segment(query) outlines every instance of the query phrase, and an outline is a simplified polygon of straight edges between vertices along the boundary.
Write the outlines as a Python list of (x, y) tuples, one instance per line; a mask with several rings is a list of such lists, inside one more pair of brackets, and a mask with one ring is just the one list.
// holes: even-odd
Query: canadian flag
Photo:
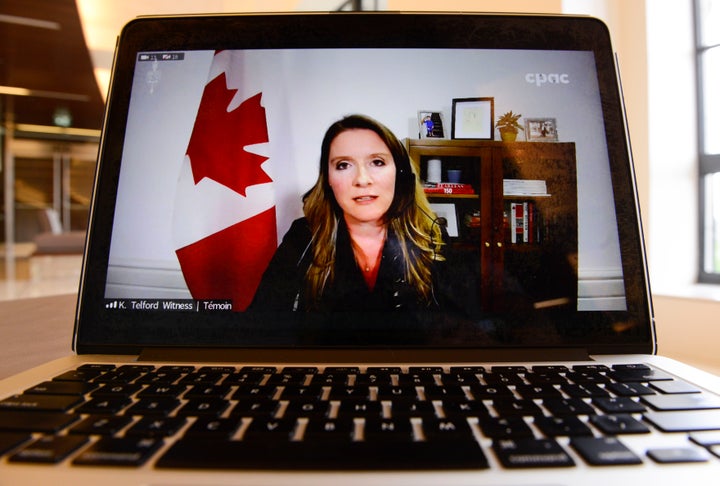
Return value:
[(273, 181), (266, 171), (268, 159), (262, 152), (269, 140), (265, 110), (262, 104), (262, 91), (250, 92), (242, 72), (245, 68), (241, 52), (219, 51), (214, 55), (180, 173), (173, 211), (173, 235), (176, 253), (188, 289), (194, 299), (232, 299), (234, 311), (244, 311), (251, 302), (261, 278), (277, 246), (277, 232)]

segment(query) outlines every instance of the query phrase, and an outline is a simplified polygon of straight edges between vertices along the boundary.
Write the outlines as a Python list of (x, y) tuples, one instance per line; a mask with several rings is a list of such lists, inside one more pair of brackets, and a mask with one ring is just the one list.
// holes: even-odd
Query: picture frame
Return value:
[(445, 138), (444, 118), (441, 112), (436, 112), (428, 110), (420, 110), (418, 113), (418, 133), (420, 139), (433, 138), (441, 139)]
[(557, 123), (555, 118), (525, 118), (525, 132), (527, 141), (532, 142), (557, 142), (558, 140)]
[(446, 229), (449, 237), (459, 237), (459, 231), (456, 206), (452, 203), (430, 203), (430, 207), (438, 218), (445, 218), (447, 222), (447, 226)]
[(475, 98), (457, 98), (452, 100), (452, 139), (494, 140), (494, 97), (477, 97)]

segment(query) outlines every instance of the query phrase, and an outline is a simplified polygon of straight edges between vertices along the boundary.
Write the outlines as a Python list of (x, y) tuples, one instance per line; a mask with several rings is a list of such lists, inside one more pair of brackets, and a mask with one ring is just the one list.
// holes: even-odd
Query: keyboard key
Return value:
[(463, 416), (489, 416), (489, 411), (482, 401), (447, 400), (442, 402), (442, 408), (446, 417), (450, 418), (456, 415)]
[(673, 380), (671, 381), (658, 381), (650, 383), (653, 388), (663, 393), (668, 394), (700, 393), (701, 393), (701, 390), (693, 385), (681, 380)]
[(284, 372), (282, 373), (274, 374), (270, 376), (266, 384), (269, 385), (296, 385), (301, 386), (306, 385), (308, 375), (306, 373), (294, 372), (296, 373), (288, 372)]
[(566, 377), (574, 383), (577, 384), (600, 384), (609, 383), (611, 380), (604, 374), (597, 371), (588, 370), (584, 371), (576, 370), (574, 367), (573, 371), (566, 374)]
[(535, 384), (533, 385), (517, 385), (516, 390), (523, 398), (528, 399), (560, 398), (562, 395), (558, 389), (551, 384)]
[(617, 465), (636, 465), (642, 463), (642, 459), (629, 449), (616, 438), (612, 437), (576, 437), (571, 439), (570, 444), (589, 464), (598, 466)]
[(570, 436), (591, 436), (593, 431), (581, 420), (575, 416), (559, 417), (553, 417), (544, 416), (535, 418), (534, 423), (547, 437)]
[(307, 417), (310, 416), (321, 416), (326, 415), (329, 409), (329, 401), (311, 400), (291, 401), (287, 406), (284, 413), (284, 417), (299, 416)]
[(609, 414), (622, 413), (638, 413), (643, 412), (647, 409), (643, 405), (635, 401), (628, 397), (599, 397), (592, 400), (593, 405), (594, 405), (604, 412)]
[(102, 435), (109, 436), (114, 435), (132, 422), (132, 418), (128, 416), (89, 416), (73, 427), (69, 432), (73, 434), (92, 435)]
[(648, 368), (646, 369), (640, 368), (638, 369), (616, 369), (608, 373), (608, 376), (614, 380), (620, 382), (648, 382), (666, 380), (673, 380), (672, 376), (659, 370)]
[(456, 373), (444, 374), (440, 375), (440, 379), (443, 385), (448, 386), (479, 385), (479, 380), (476, 374), (470, 373), (457, 372)]
[(175, 372), (169, 371), (154, 371), (139, 378), (135, 383), (150, 384), (158, 384), (162, 383), (168, 385), (176, 382), (182, 375), (182, 373)]
[(74, 459), (73, 464), (79, 465), (102, 466), (122, 466), (135, 467), (140, 466), (146, 462), (163, 444), (162, 439), (144, 438), (129, 438), (102, 438), (89, 447)]
[(567, 383), (566, 378), (559, 373), (555, 372), (542, 372), (534, 371), (534, 372), (525, 374), (524, 377), (527, 382), (533, 385), (545, 385), (562, 384)]
[(425, 385), (424, 390), (425, 400), (436, 400), (445, 399), (451, 397), (462, 398), (466, 397), (464, 390), (461, 386), (453, 385), (440, 386), (436, 385)]
[(370, 442), (398, 441), (403, 442), (408, 442), (412, 441), (414, 437), (412, 424), (408, 418), (388, 419), (369, 418), (365, 420), (364, 433), (364, 440)]
[(226, 375), (221, 371), (214, 371), (206, 370), (204, 371), (198, 371), (187, 375), (179, 381), (179, 384), (190, 385), (214, 385), (219, 383)]
[(470, 391), (475, 400), (489, 400), (501, 397), (509, 397), (513, 396), (512, 391), (505, 385), (490, 386), (484, 385), (474, 385), (470, 387)]
[(13, 432), (0, 432), (0, 456), (16, 448), (26, 442), (30, 440), (33, 436), (29, 433)]
[(187, 422), (186, 418), (178, 417), (144, 417), (136, 423), (125, 432), (125, 437), (168, 437), (177, 433)]
[(277, 387), (273, 386), (269, 386), (249, 385), (241, 384), (231, 398), (234, 400), (253, 400), (272, 399), (277, 393)]
[(499, 399), (493, 400), (493, 405), (499, 416), (503, 417), (512, 416), (527, 416), (542, 415), (542, 412), (539, 406), (532, 400), (520, 399), (503, 398)]
[(93, 379), (99, 383), (113, 383), (128, 384), (134, 381), (144, 375), (143, 369), (138, 369), (122, 367), (116, 370), (110, 371), (99, 376)]
[(561, 385), (561, 390), (571, 397), (576, 398), (588, 398), (607, 397), (611, 395), (604, 389), (593, 383), (588, 383), (586, 384), (567, 384)]
[(426, 440), (431, 441), (472, 441), (473, 435), (467, 420), (463, 418), (457, 419), (422, 419), (422, 427)]
[(134, 384), (115, 383), (111, 384), (107, 384), (90, 393), (92, 397), (130, 397), (142, 389), (142, 385)]
[(116, 414), (122, 410), (131, 403), (131, 399), (124, 397), (104, 397), (94, 398), (80, 406), (75, 411), (76, 413), (89, 414)]
[(202, 399), (194, 399), (190, 400), (178, 410), (177, 415), (180, 416), (200, 416), (205, 415), (220, 416), (228, 407), (230, 403), (224, 399), (210, 397)]
[(504, 439), (509, 438), (513, 439), (522, 438), (533, 438), (533, 432), (525, 421), (520, 417), (499, 418), (497, 417), (479, 417), (479, 424), (484, 435), (493, 439)]
[(66, 436), (45, 436), (38, 439), (10, 457), (9, 460), (13, 462), (48, 463), (57, 463), (63, 460), (88, 442), (87, 436), (71, 435)]
[(437, 384), (435, 377), (435, 375), (428, 373), (415, 373), (413, 374), (401, 374), (398, 378), (398, 382), (399, 386), (416, 386), (433, 385)]
[(510, 468), (553, 467), (569, 467), (575, 465), (574, 461), (560, 445), (555, 441), (551, 439), (529, 439), (510, 439), (494, 441), (492, 448), (500, 461), (505, 467)]
[(361, 386), (336, 386), (331, 387), (328, 398), (331, 400), (338, 400), (351, 399), (368, 400), (370, 395), (369, 386), (359, 385)]
[(378, 386), (378, 395), (377, 393), (378, 400), (391, 400), (403, 398), (417, 399), (417, 389), (413, 386)]
[(188, 399), (192, 399), (209, 397), (224, 398), (227, 396), (231, 389), (230, 385), (215, 385), (202, 384), (191, 387), (182, 398)]
[(685, 463), (690, 463), (707, 462), (709, 458), (707, 454), (698, 449), (689, 447), (674, 447), (670, 448), (656, 448), (647, 450), (647, 455), (656, 462), (662, 464)]
[(242, 419), (238, 418), (226, 418), (204, 417), (199, 417), (185, 433), (185, 437), (193, 437), (216, 438), (230, 439), (238, 430), (242, 423)]
[(71, 370), (61, 374), (53, 378), (53, 381), (87, 382), (92, 380), (102, 375), (104, 371), (88, 368), (83, 370), (82, 367), (75, 370)]
[(188, 387), (184, 385), (154, 384), (151, 384), (137, 394), (137, 398), (143, 398), (178, 397), (186, 391)]
[[(314, 399), (319, 400), (323, 395), (324, 391), (322, 386), (315, 385), (305, 386), (288, 385), (283, 387), (280, 395), (280, 399), (287, 400), (301, 399), (310, 400)], [(358, 390), (358, 395), (361, 395), (362, 391)]]
[(590, 415), (596, 413), (592, 406), (591, 406), (580, 398), (549, 398), (543, 400), (543, 405), (551, 414), (556, 416), (579, 415)]
[(171, 384), (177, 381), (183, 374), (179, 372), (165, 371), (153, 371), (155, 372), (148, 373), (137, 380), (137, 383), (142, 384)]
[[(312, 442), (316, 441), (327, 442), (346, 442), (352, 440), (353, 435), (355, 428), (355, 423), (352, 418), (336, 419), (328, 419), (327, 418), (310, 418), (305, 428), (303, 438), (307, 441)], [(366, 419), (366, 441), (367, 439), (367, 425), (369, 420)]]
[[(650, 388), (640, 383), (610, 383), (606, 385), (606, 389), (619, 396), (634, 397), (646, 395), (652, 395), (658, 393)], [(667, 383), (665, 382), (657, 382), (660, 383)]]
[(377, 401), (363, 401), (365, 400), (358, 401), (353, 400), (349, 401), (345, 401), (341, 402), (338, 411), (338, 417), (346, 416), (355, 417), (380, 417), (382, 413), (382, 403)]
[(88, 393), (97, 388), (97, 385), (86, 382), (60, 381), (46, 381), (28, 389), (23, 393), (28, 394), (59, 395), (83, 395)]
[(297, 420), (293, 418), (291, 419), (262, 419), (254, 418), (245, 431), (243, 439), (253, 443), (272, 441), (275, 442), (285, 442), (290, 440), (295, 433), (297, 425)]
[(249, 385), (259, 385), (265, 377), (265, 373), (261, 372), (249, 371), (241, 371), (241, 372), (230, 374), (223, 382), (223, 384), (230, 385), (238, 385), (242, 384)]
[[(493, 386), (504, 385), (502, 386), (513, 385), (519, 385), (524, 383), (523, 379), (518, 375), (507, 372), (505, 373), (497, 372), (482, 374), (482, 378), (487, 385)], [(493, 371), (495, 368), (493, 366)]]
[(488, 462), (477, 441), (441, 442), (409, 442), (400, 447), (394, 442), (355, 442), (333, 443), (281, 442), (217, 441), (178, 440), (157, 460), (156, 467), (161, 468), (245, 469), (286, 470), (425, 470), (448, 469), (488, 469)]
[[(436, 412), (433, 402), (427, 401), (405, 400), (392, 400), (390, 404), (391, 413), (393, 418), (404, 417), (434, 416)], [(482, 402), (479, 402), (482, 406)]]
[(657, 395), (642, 397), (642, 401), (649, 405), (653, 408), (660, 411), (685, 410), (720, 409), (720, 396), (714, 395), (707, 393), (701, 393), (703, 394)]
[(125, 414), (130, 415), (154, 415), (167, 416), (180, 405), (180, 401), (178, 399), (171, 397), (158, 397), (156, 398), (148, 398), (142, 399), (136, 402), (126, 410)]
[(689, 437), (691, 441), (697, 444), (707, 448), (708, 447), (720, 445), (720, 431), (710, 431), (706, 432), (699, 432), (691, 433)]
[(649, 433), (650, 429), (646, 425), (627, 414), (616, 414), (614, 415), (596, 415), (589, 418), (590, 423), (607, 435), (634, 434), (640, 434)]
[(72, 414), (67, 414), (56, 412), (37, 412), (15, 411), (0, 411), (0, 431), (15, 432), (30, 432), (55, 433), (60, 431), (79, 420), (81, 416)]
[(274, 416), (278, 410), (280, 405), (279, 401), (258, 399), (260, 400), (246, 400), (238, 402), (231, 412), (231, 414), (235, 416), (256, 417), (267, 416), (268, 418)]
[(344, 370), (340, 368), (334, 369), (327, 368), (323, 373), (319, 374), (313, 375), (311, 381), (311, 385), (348, 385), (350, 376), (356, 374), (357, 370), (348, 369)]
[(720, 410), (696, 410), (690, 411), (647, 412), (643, 415), (644, 419), (657, 427), (664, 432), (688, 432), (710, 430), (720, 430)]
[(83, 402), (83, 400), (80, 396), (66, 395), (31, 395), (24, 394), (6, 398), (0, 402), (0, 410), (33, 411), (43, 412), (54, 411), (66, 411)]

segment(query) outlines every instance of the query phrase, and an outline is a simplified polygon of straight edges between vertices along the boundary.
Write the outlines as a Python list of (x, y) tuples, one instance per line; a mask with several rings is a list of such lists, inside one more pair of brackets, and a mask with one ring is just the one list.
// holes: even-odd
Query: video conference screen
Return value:
[[(475, 316), (520, 307), (572, 311), (625, 311), (626, 299), (603, 116), (593, 53), (585, 51), (434, 49), (264, 49), (231, 51), (140, 52), (136, 60), (114, 217), (105, 292), (105, 309), (181, 313), (245, 313), (262, 306), (277, 305), (277, 310), (358, 309), (357, 305), (338, 303), (372, 295), (375, 310), (451, 306), (454, 312)], [(344, 205), (336, 187), (326, 191), (336, 227), (330, 237), (319, 236), (328, 221), (308, 223), (308, 192), (320, 183), (323, 164), (329, 167), (328, 178), (348, 168), (359, 173), (393, 166), (394, 179), (388, 202), (397, 206), (401, 191), (417, 192), (409, 208), (383, 207), (376, 219), (384, 225), (381, 246), (358, 251), (359, 219)], [(333, 141), (331, 153), (349, 158), (321, 160), (323, 140), (331, 126), (348, 117), (368, 119), (387, 129), (409, 155), (410, 177), (385, 139), (371, 130), (354, 128)], [(372, 173), (358, 183), (374, 187), (352, 203), (367, 208), (382, 200), (380, 176)], [(406, 223), (389, 224), (402, 215), (404, 221), (424, 221), (425, 238), (410, 238)], [(504, 142), (500, 128), (508, 120), (516, 125), (516, 141)], [(334, 266), (321, 277), (308, 277), (324, 265)], [(373, 133), (353, 143), (349, 133)], [(330, 257), (317, 247), (331, 244)], [(424, 279), (431, 288), (418, 288)]]

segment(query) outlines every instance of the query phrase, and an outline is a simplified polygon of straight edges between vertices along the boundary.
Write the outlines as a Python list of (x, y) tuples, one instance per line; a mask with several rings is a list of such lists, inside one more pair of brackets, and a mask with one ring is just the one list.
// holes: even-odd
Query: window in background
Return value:
[(720, 84), (720, 31), (717, 27), (720, 23), (720, 0), (695, 0), (696, 53), (698, 84), (698, 106), (699, 162), (701, 223), (701, 257), (699, 277), (700, 282), (713, 282), (720, 283), (720, 92), (716, 89)]

